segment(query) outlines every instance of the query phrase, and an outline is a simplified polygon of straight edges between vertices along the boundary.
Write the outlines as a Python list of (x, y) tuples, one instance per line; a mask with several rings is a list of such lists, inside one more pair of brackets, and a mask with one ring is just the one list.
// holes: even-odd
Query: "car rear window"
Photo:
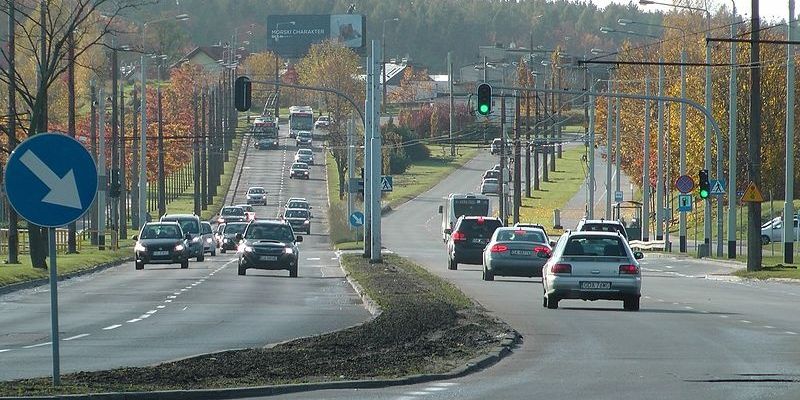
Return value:
[(457, 230), (462, 232), (470, 238), (491, 238), (491, 237), (496, 229), (502, 226), (501, 222), (499, 220), (491, 219), (484, 219), (481, 224), (478, 219), (464, 219)]
[(293, 202), (289, 203), (287, 208), (297, 208), (306, 209), (308, 208), (308, 204), (303, 202)]
[(590, 231), (613, 232), (618, 232), (624, 235), (626, 234), (623, 227), (618, 224), (607, 224), (587, 223), (582, 226), (581, 231)]
[(222, 209), (221, 215), (235, 215), (242, 216), (244, 215), (244, 211), (242, 208), (238, 207), (227, 207)]
[(624, 242), (617, 237), (598, 236), (596, 237), (573, 237), (569, 239), (565, 246), (563, 255), (568, 256), (577, 256), (581, 255), (592, 256), (619, 257), (627, 256)]
[(517, 230), (505, 229), (497, 232), (497, 241), (518, 241), (531, 242), (544, 243), (546, 242), (544, 236), (541, 232), (530, 230)]

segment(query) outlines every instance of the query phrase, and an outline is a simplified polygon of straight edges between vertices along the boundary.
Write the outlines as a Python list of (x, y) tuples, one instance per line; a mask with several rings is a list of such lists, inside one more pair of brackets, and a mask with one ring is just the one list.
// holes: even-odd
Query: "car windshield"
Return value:
[(306, 209), (309, 207), (308, 203), (302, 202), (293, 202), (289, 203), (287, 208), (299, 208)]
[(292, 169), (308, 169), (308, 165), (303, 163), (295, 163), (292, 165)]
[(496, 241), (500, 241), (507, 242), (505, 241), (518, 242), (531, 242), (544, 243), (546, 242), (544, 236), (541, 232), (523, 229), (504, 229), (496, 231)]
[(140, 239), (180, 239), (182, 236), (181, 231), (177, 225), (173, 224), (148, 224), (143, 229), (140, 236)]
[(492, 178), (486, 178), (485, 180), (484, 178), (484, 183), (487, 184), (498, 184), (498, 179)]
[(234, 235), (238, 233), (243, 233), (248, 225), (249, 224), (243, 223), (229, 223), (224, 227), (223, 234), (226, 235)]
[(287, 218), (307, 218), (309, 213), (305, 210), (286, 210), (285, 214), (283, 215)]
[(294, 237), (292, 229), (287, 225), (272, 223), (267, 224), (251, 224), (246, 231), (243, 238), (250, 240), (272, 240), (285, 242), (290, 241), (294, 241)]
[(500, 221), (495, 219), (486, 219), (482, 221), (475, 219), (464, 219), (457, 230), (463, 232), (470, 238), (482, 238), (486, 239), (491, 238), (497, 228), (501, 227)]
[(489, 199), (453, 199), (453, 212), (456, 217), (463, 216), (487, 216), (489, 209)]
[(202, 234), (210, 234), (212, 233), (212, 229), (210, 224), (206, 222), (202, 222), (204, 223), (201, 223)]
[(307, 131), (300, 131), (298, 134), (299, 137), (304, 138), (310, 138), (311, 136), (311, 132)]
[(311, 155), (314, 153), (309, 149), (300, 149), (302, 150), (298, 150), (298, 154), (303, 155)]
[(254, 210), (253, 206), (249, 205), (242, 205), (238, 206), (241, 207), (244, 211), (249, 212), (254, 212)]
[(248, 190), (248, 194), (264, 194), (265, 192), (266, 191), (262, 188), (252, 188)]
[(163, 221), (173, 221), (179, 223), (184, 233), (196, 234), (200, 234), (200, 228), (197, 220), (193, 219), (164, 218)]
[(240, 207), (226, 207), (222, 209), (221, 215), (226, 216), (244, 216), (244, 210)]
[(576, 237), (571, 237), (566, 244), (563, 253), (566, 256), (595, 256), (614, 257), (627, 256), (624, 241), (618, 237), (608, 236), (578, 236)]

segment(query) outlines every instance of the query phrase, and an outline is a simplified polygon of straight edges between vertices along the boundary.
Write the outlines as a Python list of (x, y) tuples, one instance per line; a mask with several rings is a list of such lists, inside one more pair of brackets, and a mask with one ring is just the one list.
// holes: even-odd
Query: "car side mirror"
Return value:
[(296, 242), (303, 242), (303, 236), (297, 236), (296, 238)]
[(452, 233), (452, 229), (450, 228), (445, 228), (444, 231), (444, 233), (449, 235), (450, 234)]
[(553, 248), (556, 246), (556, 241), (550, 241), (549, 243), (552, 249)]
[(237, 233), (235, 236), (236, 240), (238, 241), (242, 241), (243, 239), (243, 235), (241, 233)]
[(135, 241), (138, 240), (138, 235), (133, 235), (131, 239)]
[(642, 252), (638, 251), (637, 251), (632, 254), (634, 254), (634, 258), (638, 260), (644, 258), (644, 254)]
[(438, 209), (438, 213), (441, 214), (443, 213), (443, 206), (441, 205), (439, 205)]

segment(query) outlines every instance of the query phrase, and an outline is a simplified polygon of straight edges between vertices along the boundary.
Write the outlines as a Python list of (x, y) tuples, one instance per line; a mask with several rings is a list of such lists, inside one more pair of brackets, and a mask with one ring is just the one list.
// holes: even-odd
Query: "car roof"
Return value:
[(584, 219), (580, 221), (583, 224), (608, 224), (621, 225), (623, 224), (619, 221), (615, 220), (597, 219)]
[(618, 237), (625, 239), (620, 232), (616, 231), (567, 231), (566, 234), (570, 236), (599, 236)]
[(153, 221), (151, 222), (146, 222), (145, 226), (146, 225), (176, 225), (180, 226), (180, 224), (178, 222), (174, 221)]
[(260, 189), (264, 190), (265, 188), (261, 186), (252, 186), (254, 187), (250, 187), (249, 186), (248, 191), (252, 189)]
[(162, 219), (166, 219), (179, 218), (183, 219), (184, 218), (200, 218), (196, 215), (192, 214), (166, 214), (160, 218)]
[(288, 224), (284, 221), (275, 219), (259, 219), (252, 221), (248, 224), (265, 225), (286, 225)]
[(236, 205), (232, 205), (234, 206), (224, 206), (223, 209), (230, 208), (241, 208), (243, 207)]
[(462, 216), (458, 218), (460, 218), (466, 220), (476, 220), (480, 219), (487, 220), (493, 220), (500, 221), (500, 219), (496, 217), (480, 216)]

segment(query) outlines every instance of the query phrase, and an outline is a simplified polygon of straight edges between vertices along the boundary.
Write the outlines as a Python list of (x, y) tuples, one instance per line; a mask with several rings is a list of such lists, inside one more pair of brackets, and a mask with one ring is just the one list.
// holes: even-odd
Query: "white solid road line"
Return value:
[(41, 343), (33, 345), (23, 346), (24, 349), (28, 349), (33, 348), (50, 345), (53, 343), (51, 342), (43, 342), (45, 343)]
[(88, 336), (91, 334), (85, 333), (83, 334), (81, 334), (73, 336), (68, 338), (62, 339), (64, 341), (69, 341), (77, 339)]
[(122, 326), (123, 325), (117, 324), (109, 326), (101, 329), (105, 330), (112, 330)]

